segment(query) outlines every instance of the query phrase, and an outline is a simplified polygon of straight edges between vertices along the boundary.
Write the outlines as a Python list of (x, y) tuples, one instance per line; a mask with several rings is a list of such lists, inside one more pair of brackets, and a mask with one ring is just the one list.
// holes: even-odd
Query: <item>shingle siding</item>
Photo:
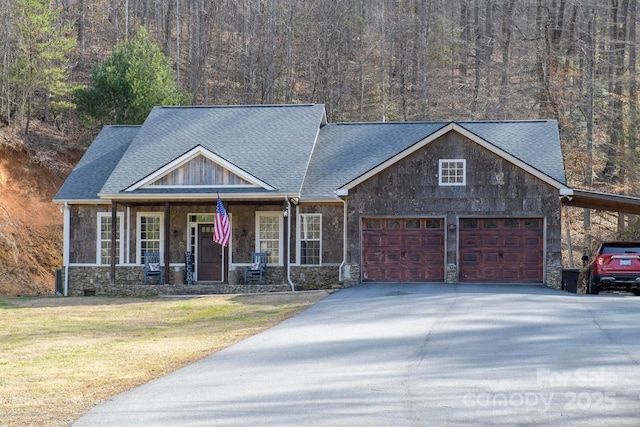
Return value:
[[(470, 216), (541, 217), (546, 219), (546, 283), (553, 286), (559, 285), (558, 268), (561, 262), (561, 244), (560, 202), (558, 191), (547, 184), (456, 133), (449, 133), (351, 190), (349, 195), (348, 260), (351, 264), (359, 264), (361, 260), (361, 225), (363, 217), (393, 217), (434, 216), (447, 218), (445, 224), (457, 224), (460, 217)], [(466, 159), (467, 171), (467, 184), (463, 186), (440, 186), (438, 179), (438, 160), (444, 158), (455, 158)], [(447, 231), (447, 264), (457, 264), (457, 242), (455, 233)], [(495, 174), (504, 174), (498, 182), (495, 178)]]

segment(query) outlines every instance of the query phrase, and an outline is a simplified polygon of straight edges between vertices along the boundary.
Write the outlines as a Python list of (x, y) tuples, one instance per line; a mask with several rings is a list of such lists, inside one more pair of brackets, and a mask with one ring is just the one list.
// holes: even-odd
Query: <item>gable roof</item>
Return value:
[(557, 122), (552, 120), (537, 120), (533, 121), (467, 122), (420, 122), (364, 123), (352, 124), (346, 123), (330, 124), (322, 128), (302, 190), (303, 197), (322, 198), (332, 195), (337, 190), (348, 190), (435, 140), (450, 131), (455, 131), (558, 188), (565, 187), (565, 177)]
[[(155, 107), (126, 151), (101, 190), (100, 195), (107, 198), (135, 197), (136, 193), (157, 194), (156, 190), (139, 188), (152, 174), (199, 145), (240, 170), (244, 171), (267, 184), (279, 193), (298, 193), (319, 127), (325, 120), (325, 110), (323, 105), (260, 105), (253, 106), (173, 107)], [(170, 191), (165, 189), (162, 194), (186, 193), (182, 190)], [(210, 194), (212, 189), (202, 190)], [(189, 193), (197, 192), (196, 188)]]
[(566, 185), (566, 181), (557, 120), (528, 120), (524, 121), (490, 121), (468, 122), (455, 122), (483, 140), (543, 174), (562, 185)]
[(140, 126), (104, 126), (63, 184), (55, 196), (54, 201), (73, 201), (94, 202), (99, 200), (97, 195), (140, 129)]
[[(404, 158), (448, 132), (455, 131), (558, 188), (566, 186), (557, 122), (550, 120), (482, 122), (403, 122), (326, 124), (324, 105), (259, 105), (255, 106), (155, 107), (142, 126), (107, 126), (102, 130), (55, 197), (54, 201), (90, 201), (150, 198), (208, 198), (217, 191), (229, 198), (282, 198), (286, 194), (308, 200), (335, 199), (337, 190), (347, 190)], [(232, 185), (218, 185), (225, 180), (207, 177), (178, 185), (174, 183), (183, 168), (195, 159), (224, 173)]]
[(310, 164), (301, 192), (303, 197), (318, 198), (335, 196), (335, 191), (357, 178), (363, 176), (376, 167), (411, 147), (427, 136), (434, 133), (447, 124), (442, 122), (437, 123), (388, 122), (386, 123), (346, 123), (328, 124), (322, 128)]

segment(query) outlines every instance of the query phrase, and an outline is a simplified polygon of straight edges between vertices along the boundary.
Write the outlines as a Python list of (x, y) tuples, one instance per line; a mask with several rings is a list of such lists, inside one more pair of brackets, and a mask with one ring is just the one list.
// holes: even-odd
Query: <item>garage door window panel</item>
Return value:
[(398, 220), (387, 220), (386, 223), (386, 229), (392, 230), (399, 229), (400, 229), (400, 224), (402, 223)]
[(486, 229), (497, 229), (499, 224), (498, 220), (493, 219), (483, 220), (483, 228)]
[(405, 222), (405, 228), (408, 229), (420, 229), (421, 227), (421, 221), (418, 219), (410, 219)]
[(538, 230), (542, 229), (542, 221), (539, 219), (528, 219), (524, 221), (524, 227), (525, 229), (534, 230)]
[(443, 226), (443, 221), (440, 219), (429, 219), (425, 220), (425, 228), (430, 229), (441, 229)]
[(380, 229), (381, 227), (381, 221), (377, 219), (369, 219), (365, 220), (365, 228), (370, 229)]
[(461, 220), (462, 229), (477, 229), (478, 227), (478, 220), (474, 219), (465, 219)]
[(503, 224), (504, 228), (509, 229), (519, 229), (520, 227), (520, 220), (514, 219), (506, 219)]

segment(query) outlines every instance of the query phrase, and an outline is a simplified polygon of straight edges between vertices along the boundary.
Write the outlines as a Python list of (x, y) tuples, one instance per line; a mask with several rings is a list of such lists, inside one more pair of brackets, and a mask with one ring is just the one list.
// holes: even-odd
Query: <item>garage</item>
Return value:
[(442, 218), (374, 218), (363, 220), (362, 237), (363, 281), (378, 282), (444, 282), (445, 246), (445, 237), (444, 222)]
[(459, 230), (459, 266), (458, 270), (460, 282), (521, 283), (542, 283), (544, 279), (543, 271), (544, 261), (544, 220), (540, 218), (466, 218), (460, 219)]

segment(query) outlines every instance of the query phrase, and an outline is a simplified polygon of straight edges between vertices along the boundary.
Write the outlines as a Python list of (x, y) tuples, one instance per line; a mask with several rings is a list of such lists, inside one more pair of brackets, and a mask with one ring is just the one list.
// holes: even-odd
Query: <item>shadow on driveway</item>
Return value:
[(443, 284), (362, 284), (334, 293), (293, 318), (189, 366), (102, 403), (83, 416), (74, 426), (160, 425), (202, 426), (310, 425), (333, 426), (374, 425), (413, 426), (464, 425), (570, 425), (574, 426), (637, 425), (640, 418), (640, 329), (640, 298), (570, 294), (540, 286)]

